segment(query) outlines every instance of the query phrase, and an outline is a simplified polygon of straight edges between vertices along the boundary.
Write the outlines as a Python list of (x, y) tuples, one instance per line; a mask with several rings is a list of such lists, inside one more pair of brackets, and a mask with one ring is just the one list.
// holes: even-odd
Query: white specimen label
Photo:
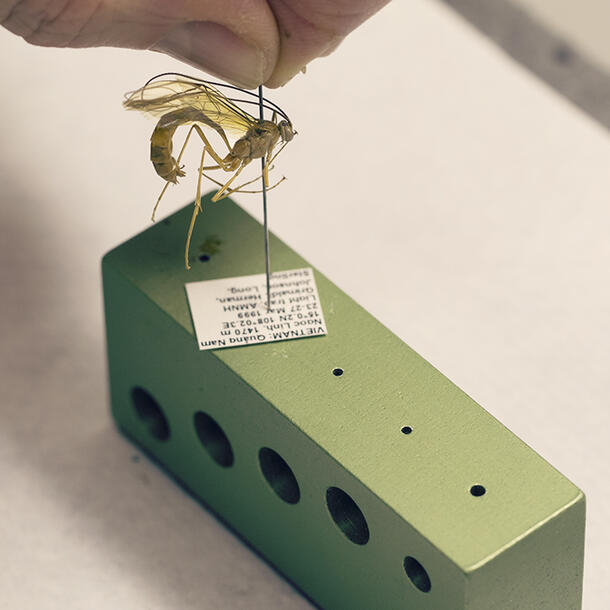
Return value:
[(325, 335), (327, 331), (312, 268), (274, 272), (271, 276), (271, 309), (267, 311), (266, 275), (261, 274), (188, 283), (185, 286), (198, 343), (200, 350), (216, 349)]

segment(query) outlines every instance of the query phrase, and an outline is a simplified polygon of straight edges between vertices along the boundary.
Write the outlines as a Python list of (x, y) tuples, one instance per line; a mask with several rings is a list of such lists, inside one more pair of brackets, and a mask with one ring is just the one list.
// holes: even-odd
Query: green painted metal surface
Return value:
[[(199, 352), (184, 289), (185, 282), (260, 273), (264, 268), (261, 226), (230, 200), (211, 205), (208, 198), (193, 240), (193, 270), (187, 272), (181, 263), (189, 206), (106, 254), (103, 269), (112, 411), (119, 428), (150, 453), (321, 607), (331, 610), (383, 609), (388, 610), (574, 610), (581, 607), (585, 512), (585, 497), (581, 491), (320, 273), (314, 271), (328, 329), (328, 336)], [(303, 268), (308, 263), (272, 234), (271, 245), (273, 270)], [(198, 248), (209, 257), (204, 263), (197, 260)]]

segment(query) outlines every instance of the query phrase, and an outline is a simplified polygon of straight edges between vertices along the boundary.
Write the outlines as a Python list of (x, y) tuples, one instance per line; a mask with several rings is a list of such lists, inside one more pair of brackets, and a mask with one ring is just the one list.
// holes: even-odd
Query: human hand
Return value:
[(283, 85), (315, 58), (330, 54), (349, 33), (386, 4), (389, 0), (75, 0), (69, 2), (48, 0), (0, 0), (0, 21), (8, 29), (33, 44), (45, 46), (74, 47), (113, 46), (161, 51), (224, 79), (247, 88), (253, 88), (262, 83), (271, 88)]

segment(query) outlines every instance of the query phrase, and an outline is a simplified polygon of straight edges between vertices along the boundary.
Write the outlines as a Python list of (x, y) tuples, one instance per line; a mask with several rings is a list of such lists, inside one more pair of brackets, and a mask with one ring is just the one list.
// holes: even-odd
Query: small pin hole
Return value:
[(486, 489), (484, 486), (480, 485), (474, 485), (470, 488), (470, 492), (473, 496), (478, 497), (482, 496), (486, 493)]
[(201, 254), (200, 256), (199, 254), (198, 260), (202, 262), (206, 262), (210, 260), (210, 256), (207, 254)]
[(413, 428), (410, 426), (404, 426), (401, 428), (401, 432), (406, 435), (410, 434), (413, 432)]
[(342, 376), (344, 372), (345, 371), (341, 368), (335, 368), (332, 370), (332, 374), (337, 377)]

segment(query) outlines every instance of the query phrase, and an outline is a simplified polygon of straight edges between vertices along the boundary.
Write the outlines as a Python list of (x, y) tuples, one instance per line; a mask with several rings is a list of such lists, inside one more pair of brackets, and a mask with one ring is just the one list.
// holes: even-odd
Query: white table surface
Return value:
[[(276, 162), (289, 181), (270, 194), (271, 228), (587, 493), (588, 502), (584, 608), (604, 610), (610, 598), (610, 470), (610, 354), (610, 141), (609, 134), (513, 62), (444, 6), (428, 1), (395, 2), (350, 37), (331, 58), (316, 61), (289, 86), (268, 95), (289, 111), (299, 134)], [(122, 94), (159, 72), (185, 67), (155, 53), (102, 49), (79, 51), (34, 48), (1, 30), (0, 161), (2, 200), (0, 207), (0, 351), (0, 608), (33, 610), (306, 609), (312, 605), (119, 435), (109, 417), (99, 263), (103, 253), (148, 225), (151, 206), (162, 184), (148, 163), (148, 139), (154, 124), (121, 109)], [(187, 162), (192, 171), (162, 204), (161, 215), (174, 211), (194, 196), (195, 147)], [(260, 200), (243, 194), (236, 200), (257, 212)]]

